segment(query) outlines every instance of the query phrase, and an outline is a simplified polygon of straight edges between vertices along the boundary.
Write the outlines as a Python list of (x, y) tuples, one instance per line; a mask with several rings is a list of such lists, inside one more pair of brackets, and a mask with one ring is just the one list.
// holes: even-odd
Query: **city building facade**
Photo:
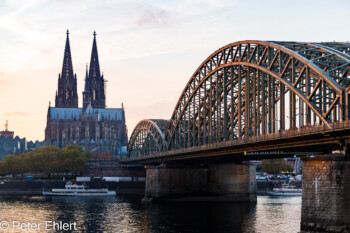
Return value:
[(36, 142), (30, 141), (28, 142), (25, 137), (23, 138), (18, 137), (20, 136), (14, 136), (14, 131), (10, 131), (8, 128), (8, 121), (6, 121), (5, 125), (4, 130), (0, 131), (0, 160), (2, 160), (6, 155), (13, 154), (19, 154), (28, 152), (34, 150), (34, 149), (42, 146), (46, 144), (44, 142), (34, 141)]

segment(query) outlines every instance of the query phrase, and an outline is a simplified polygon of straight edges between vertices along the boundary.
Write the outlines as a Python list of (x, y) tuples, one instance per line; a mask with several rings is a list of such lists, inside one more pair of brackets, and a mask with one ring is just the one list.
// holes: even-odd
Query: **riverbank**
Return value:
[[(53, 188), (64, 188), (66, 182), (61, 180), (35, 180), (31, 181), (19, 180), (14, 181), (0, 181), (0, 195), (42, 195), (43, 189), (47, 190), (51, 190)], [(145, 181), (129, 181), (109, 182), (105, 182), (105, 183), (109, 190), (115, 191), (119, 194), (123, 194), (127, 195), (130, 194), (141, 195), (145, 195)], [(267, 191), (271, 190), (279, 184), (281, 184), (285, 181), (277, 181), (257, 180), (257, 195), (267, 195)], [(298, 188), (301, 188), (303, 182), (297, 181), (292, 183), (294, 185)], [(92, 182), (83, 182), (89, 187), (93, 187)]]

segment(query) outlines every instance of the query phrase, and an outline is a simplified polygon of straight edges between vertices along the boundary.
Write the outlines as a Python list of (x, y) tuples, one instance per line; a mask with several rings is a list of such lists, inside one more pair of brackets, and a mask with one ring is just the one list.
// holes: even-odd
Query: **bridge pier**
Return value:
[(301, 232), (350, 232), (350, 162), (345, 155), (334, 155), (318, 156), (311, 158), (303, 158), (303, 187), (302, 202), (301, 225)]
[(256, 187), (255, 172), (256, 170), (254, 165), (236, 164), (222, 164), (218, 165), (210, 165), (207, 167), (197, 167), (193, 168), (183, 167), (147, 167), (146, 172), (146, 195), (143, 202), (154, 201), (210, 201), (225, 202), (236, 201), (251, 202), (256, 201)]

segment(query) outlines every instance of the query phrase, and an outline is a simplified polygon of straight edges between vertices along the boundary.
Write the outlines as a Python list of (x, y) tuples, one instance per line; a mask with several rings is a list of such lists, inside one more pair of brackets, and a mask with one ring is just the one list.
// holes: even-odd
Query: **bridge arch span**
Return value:
[(138, 123), (133, 131), (128, 144), (127, 151), (127, 157), (133, 156), (137, 156), (156, 153), (161, 151), (164, 148), (166, 148), (165, 133), (168, 126), (169, 122), (168, 120), (154, 119), (144, 119)]
[(208, 57), (198, 68), (192, 76), (183, 91), (171, 117), (165, 137), (167, 149), (175, 149), (195, 146), (245, 137), (262, 135), (288, 129), (297, 128), (307, 125), (323, 124), (328, 127), (331, 122), (342, 120), (348, 117), (347, 103), (350, 78), (350, 45), (346, 43), (335, 44), (323, 43), (276, 42), (254, 41), (242, 41), (233, 43), (221, 48)]

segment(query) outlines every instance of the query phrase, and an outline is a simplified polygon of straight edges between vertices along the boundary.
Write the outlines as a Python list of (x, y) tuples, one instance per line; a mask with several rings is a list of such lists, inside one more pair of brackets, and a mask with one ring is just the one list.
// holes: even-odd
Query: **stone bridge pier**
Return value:
[(210, 165), (206, 167), (169, 167), (155, 166), (146, 168), (146, 195), (143, 202), (156, 201), (213, 201), (222, 202), (235, 201), (252, 202), (256, 201), (256, 169), (254, 165), (236, 164), (219, 164), (215, 165)]
[(329, 155), (303, 158), (303, 187), (302, 202), (301, 225), (301, 232), (350, 232), (350, 162), (348, 156), (337, 154), (333, 154)]

